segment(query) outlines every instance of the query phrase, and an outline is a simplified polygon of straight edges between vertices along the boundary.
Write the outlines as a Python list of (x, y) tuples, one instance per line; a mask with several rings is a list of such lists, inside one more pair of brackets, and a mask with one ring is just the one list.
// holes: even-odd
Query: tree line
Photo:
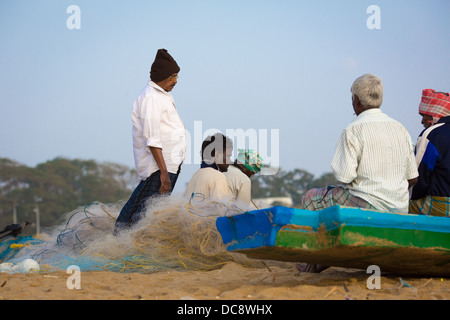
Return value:
[[(0, 231), (5, 226), (13, 223), (13, 214), (15, 210), (18, 224), (25, 221), (34, 222), (36, 206), (39, 208), (41, 226), (52, 226), (60, 222), (61, 217), (73, 210), (96, 201), (104, 203), (111, 203), (128, 199), (138, 182), (137, 174), (134, 169), (115, 163), (99, 163), (94, 160), (67, 159), (59, 157), (33, 167), (27, 166), (6, 158), (0, 158)], [(329, 185), (335, 183), (334, 176), (330, 173), (325, 174), (317, 179), (309, 172), (299, 169), (289, 171), (280, 170), (276, 175), (260, 175), (252, 177), (252, 198), (290, 196), (293, 200), (294, 206), (299, 206), (303, 195), (309, 188)]]
[(135, 171), (125, 166), (113, 163), (98, 163), (93, 160), (71, 160), (59, 158), (40, 164), (32, 168), (6, 158), (0, 158), (0, 226), (5, 226), (12, 223), (13, 211), (16, 211), (18, 224), (25, 221), (34, 222), (36, 206), (38, 206), (40, 215), (40, 225), (45, 226), (55, 225), (63, 215), (81, 206), (97, 201), (105, 203), (111, 203), (129, 197), (131, 193), (131, 189), (135, 187), (137, 179)]

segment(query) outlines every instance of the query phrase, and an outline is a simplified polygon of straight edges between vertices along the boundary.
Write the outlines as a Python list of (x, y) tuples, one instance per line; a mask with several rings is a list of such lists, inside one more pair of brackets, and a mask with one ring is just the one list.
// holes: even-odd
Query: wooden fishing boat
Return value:
[(227, 250), (246, 254), (249, 257), (258, 259), (313, 263), (322, 265), (366, 269), (371, 265), (377, 265), (382, 272), (410, 275), (450, 276), (450, 218), (408, 214), (397, 214), (338, 206), (327, 208), (320, 211), (313, 211), (277, 206), (270, 208), (252, 211), (228, 217), (217, 218), (216, 224)]

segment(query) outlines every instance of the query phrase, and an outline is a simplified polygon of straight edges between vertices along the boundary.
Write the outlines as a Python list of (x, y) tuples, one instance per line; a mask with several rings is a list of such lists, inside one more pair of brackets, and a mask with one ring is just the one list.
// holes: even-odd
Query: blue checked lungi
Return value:
[(326, 188), (318, 188), (309, 190), (304, 196), (302, 200), (302, 208), (307, 210), (316, 211), (320, 210), (337, 205), (362, 208), (372, 210), (376, 210), (376, 208), (366, 201), (360, 198), (350, 194), (348, 189), (346, 189), (341, 186), (333, 187), (335, 186), (330, 186)]
[[(158, 170), (151, 175), (145, 180), (141, 181), (133, 192), (131, 196), (121, 210), (115, 224), (114, 233), (117, 234), (121, 229), (128, 228), (136, 224), (145, 214), (145, 208), (148, 200), (153, 197), (160, 196), (161, 181), (160, 178), (160, 171)], [(168, 172), (171, 183), (171, 189), (169, 194), (173, 191), (180, 172), (181, 164), (176, 174)]]

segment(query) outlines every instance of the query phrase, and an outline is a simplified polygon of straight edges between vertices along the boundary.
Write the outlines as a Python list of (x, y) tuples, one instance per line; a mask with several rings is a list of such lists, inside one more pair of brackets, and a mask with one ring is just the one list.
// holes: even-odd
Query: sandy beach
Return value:
[(267, 263), (259, 267), (244, 267), (231, 261), (219, 269), (208, 271), (162, 271), (149, 274), (94, 271), (80, 273), (80, 289), (68, 289), (67, 280), (71, 275), (63, 271), (46, 273), (12, 274), (0, 273), (0, 299), (5, 300), (170, 300), (409, 300), (443, 300), (450, 299), (450, 278), (421, 278), (401, 277), (397, 275), (381, 275), (380, 289), (368, 289), (367, 282), (370, 275), (364, 270), (331, 267), (319, 274), (300, 274), (293, 263)]
[[(320, 273), (300, 273), (293, 262), (251, 259), (242, 254), (231, 254), (224, 249), (220, 236), (214, 226), (215, 219), (197, 216), (191, 207), (189, 214), (179, 209), (172, 199), (165, 208), (160, 203), (158, 212), (149, 213), (137, 229), (122, 233), (118, 236), (113, 236), (111, 230), (118, 212), (115, 208), (99, 204), (69, 215), (71, 229), (58, 229), (43, 243), (25, 245), (15, 258), (33, 256), (39, 258), (40, 271), (29, 273), (0, 273), (0, 300), (160, 300), (181, 301), (204, 300), (212, 301), (237, 300), (244, 301), (265, 300), (450, 300), (450, 278), (432, 277), (413, 277), (394, 274), (380, 274), (379, 289), (370, 289), (367, 283), (373, 283), (373, 273), (367, 270), (332, 267)], [(120, 257), (128, 255), (138, 255), (127, 264), (138, 268), (134, 269), (111, 268), (111, 260), (95, 260), (100, 268), (92, 269), (92, 260), (79, 260), (76, 264), (80, 266), (79, 279), (80, 288), (73, 288), (72, 273), (66, 273), (66, 266), (55, 269), (59, 260), (64, 260), (64, 253), (68, 250), (74, 251), (81, 238), (85, 245), (79, 257), (92, 258), (101, 255), (105, 257)], [(55, 246), (57, 238), (63, 245)], [(59, 254), (46, 256), (46, 252)], [(139, 259), (141, 255), (151, 260)]]

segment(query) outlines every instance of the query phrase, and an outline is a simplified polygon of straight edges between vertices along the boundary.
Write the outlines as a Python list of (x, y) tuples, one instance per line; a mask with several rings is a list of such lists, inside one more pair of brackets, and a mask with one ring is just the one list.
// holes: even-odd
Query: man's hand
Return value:
[(161, 172), (160, 178), (161, 180), (161, 184), (160, 193), (163, 194), (169, 193), (171, 189), (171, 183), (168, 172)]
[(418, 178), (416, 178), (408, 180), (408, 189), (409, 189), (415, 185), (418, 181)]
[(171, 182), (169, 176), (164, 159), (162, 154), (162, 150), (161, 148), (149, 147), (151, 152), (155, 159), (160, 170), (160, 176), (161, 184), (160, 193), (162, 194), (166, 194), (170, 192), (171, 190)]

